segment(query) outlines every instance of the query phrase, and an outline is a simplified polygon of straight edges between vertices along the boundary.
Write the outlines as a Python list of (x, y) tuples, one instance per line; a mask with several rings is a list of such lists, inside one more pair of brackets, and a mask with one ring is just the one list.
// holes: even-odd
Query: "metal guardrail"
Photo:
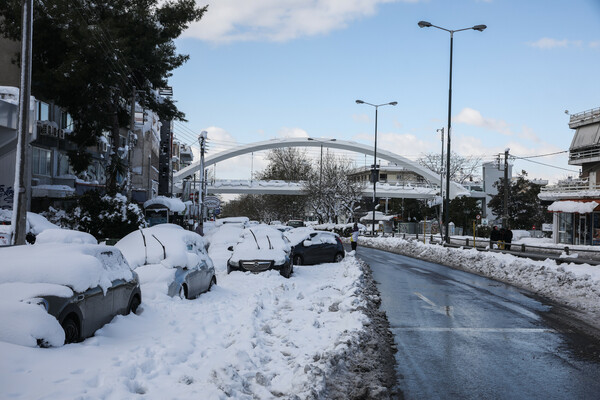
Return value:
[(588, 110), (574, 114), (570, 115), (570, 119), (569, 124), (574, 124), (582, 122), (595, 117), (600, 117), (600, 107)]
[[(575, 192), (585, 190), (600, 190), (600, 184), (594, 184), (590, 185), (588, 180), (578, 180), (578, 181), (571, 183), (558, 184), (558, 185), (542, 187), (540, 192)], [(600, 157), (600, 150), (599, 155)]]

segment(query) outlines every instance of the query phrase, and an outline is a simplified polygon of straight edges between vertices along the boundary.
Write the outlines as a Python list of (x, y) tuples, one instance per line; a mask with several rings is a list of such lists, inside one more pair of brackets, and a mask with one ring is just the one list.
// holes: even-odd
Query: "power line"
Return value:
[(563, 151), (562, 151), (551, 153), (539, 155), (529, 156), (525, 157), (521, 157), (522, 159), (526, 159), (542, 157), (549, 156), (566, 153), (569, 151), (567, 150)]
[(520, 157), (515, 156), (511, 155), (514, 159), (519, 159), (533, 163), (549, 167), (563, 170), (570, 172), (577, 173), (580, 171), (572, 170), (556, 166), (549, 164), (539, 162), (530, 160), (526, 158)]

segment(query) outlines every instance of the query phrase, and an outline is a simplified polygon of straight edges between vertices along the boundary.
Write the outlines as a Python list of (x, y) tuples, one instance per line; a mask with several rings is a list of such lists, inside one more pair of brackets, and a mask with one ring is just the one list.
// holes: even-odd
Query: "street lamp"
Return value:
[(447, 146), (446, 179), (446, 190), (443, 209), (445, 217), (444, 221), (445, 229), (445, 240), (448, 244), (450, 242), (449, 231), (449, 206), (450, 184), (450, 175), (451, 137), (451, 114), (452, 92), (452, 67), (453, 45), (453, 34), (456, 32), (468, 30), (476, 30), (481, 32), (488, 27), (485, 25), (476, 25), (472, 27), (455, 30), (451, 30), (434, 25), (426, 21), (419, 21), (417, 25), (421, 28), (428, 27), (433, 27), (450, 33), (450, 53), (449, 76), (449, 91), (448, 112), (447, 135)]
[(371, 179), (373, 183), (373, 202), (372, 235), (375, 236), (375, 212), (376, 190), (376, 184), (379, 178), (376, 156), (377, 156), (377, 127), (378, 111), (378, 107), (387, 105), (396, 106), (397, 102), (396, 101), (392, 102), (375, 105), (361, 100), (356, 100), (356, 104), (364, 104), (372, 106), (375, 108), (375, 127), (374, 150), (374, 161), (371, 170)]

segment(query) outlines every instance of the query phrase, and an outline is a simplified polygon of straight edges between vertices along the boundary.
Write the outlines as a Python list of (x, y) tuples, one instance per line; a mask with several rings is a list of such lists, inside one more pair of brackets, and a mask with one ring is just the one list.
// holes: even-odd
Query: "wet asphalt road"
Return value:
[(461, 271), (395, 254), (359, 246), (356, 256), (370, 265), (382, 298), (382, 309), (386, 312), (398, 349), (396, 356), (399, 388), (407, 399), (600, 399), (600, 342), (556, 322), (556, 310), (543, 300), (511, 286)]

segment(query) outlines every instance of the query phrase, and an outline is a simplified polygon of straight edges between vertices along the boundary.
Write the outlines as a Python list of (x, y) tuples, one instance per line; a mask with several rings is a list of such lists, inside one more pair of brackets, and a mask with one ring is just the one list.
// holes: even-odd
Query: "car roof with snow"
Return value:
[(20, 282), (25, 283), (47, 283), (67, 286), (77, 292), (83, 292), (88, 289), (99, 286), (105, 291), (112, 285), (112, 281), (119, 279), (131, 280), (133, 276), (131, 268), (118, 249), (110, 246), (87, 244), (61, 244), (51, 243), (36, 245), (22, 245), (3, 248), (0, 252), (2, 259), (2, 267), (0, 267), (0, 283)]
[(273, 260), (277, 263), (283, 263), (288, 256), (291, 250), (289, 240), (283, 236), (282, 232), (270, 226), (264, 225), (260, 225), (244, 230), (240, 240), (234, 248), (233, 254), (231, 256), (231, 261), (248, 260)]
[(114, 247), (119, 248), (133, 269), (142, 265), (151, 264), (162, 264), (168, 267), (180, 267), (193, 268), (205, 262), (209, 267), (213, 265), (212, 261), (205, 251), (206, 243), (203, 237), (192, 231), (186, 230), (176, 224), (161, 224), (133, 231), (117, 242)]

